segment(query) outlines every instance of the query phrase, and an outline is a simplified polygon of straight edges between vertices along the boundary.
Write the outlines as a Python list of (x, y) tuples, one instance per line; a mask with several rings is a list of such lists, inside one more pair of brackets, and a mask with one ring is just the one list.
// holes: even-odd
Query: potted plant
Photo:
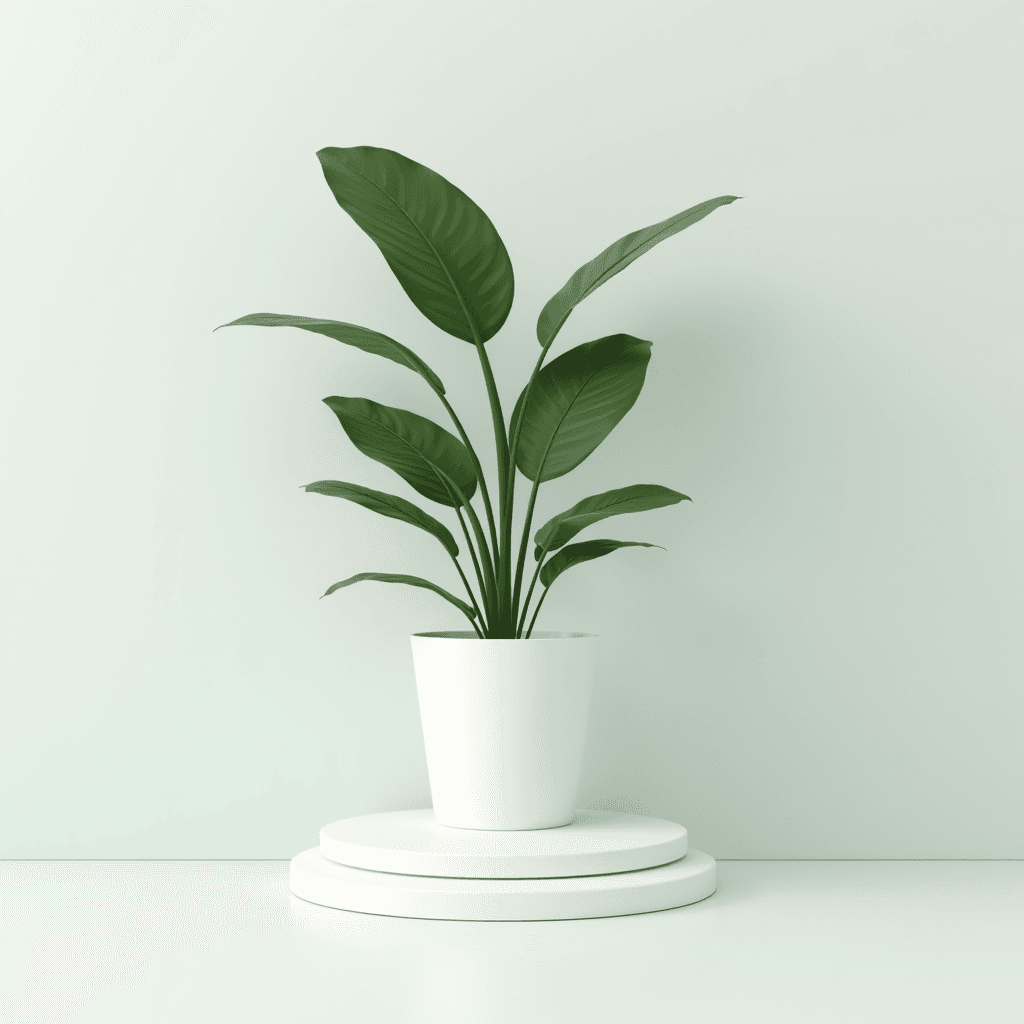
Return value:
[[(424, 498), (452, 511), (462, 536), (463, 550), (448, 526), (406, 498), (343, 481), (323, 480), (306, 485), (306, 491), (344, 499), (423, 530), (443, 545), (458, 573), (465, 597), (417, 576), (386, 572), (362, 572), (332, 585), (324, 596), (364, 580), (427, 588), (460, 610), (472, 629), (415, 634), (412, 646), (434, 811), (438, 823), (462, 828), (512, 830), (546, 828), (568, 824), (574, 813), (596, 655), (596, 636), (534, 631), (538, 616), (554, 581), (577, 565), (626, 547), (654, 547), (643, 541), (596, 539), (570, 543), (580, 532), (609, 517), (663, 507), (689, 498), (662, 485), (634, 484), (584, 498), (531, 533), (539, 485), (569, 472), (589, 457), (633, 405), (643, 385), (653, 344), (626, 334), (615, 334), (579, 345), (545, 362), (561, 328), (576, 306), (645, 252), (739, 197), (719, 196), (620, 239), (576, 271), (541, 310), (536, 331), (541, 352), (509, 418), (503, 410), (485, 345), (502, 329), (513, 303), (514, 274), (507, 250), (490, 219), (466, 194), (438, 173), (396, 152), (374, 147), (325, 148), (316, 155), (336, 201), (376, 244), (410, 300), (438, 328), (473, 347), (481, 368), (493, 424), (498, 492), (490, 490), (480, 458), (435, 372), (410, 348), (379, 332), (343, 321), (267, 313), (250, 314), (224, 326), (298, 327), (391, 360), (422, 376), (450, 418), (455, 434), (423, 416), (358, 397), (325, 397), (356, 449), (393, 470)], [(517, 472), (530, 484), (529, 498), (521, 524), (513, 522)]]

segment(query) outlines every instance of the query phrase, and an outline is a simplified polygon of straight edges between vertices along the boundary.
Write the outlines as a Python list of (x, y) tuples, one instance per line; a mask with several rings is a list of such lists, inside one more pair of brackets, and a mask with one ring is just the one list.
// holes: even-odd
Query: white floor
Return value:
[(368, 916), (319, 908), (290, 896), (284, 862), (0, 862), (0, 1018), (4, 1022), (301, 1022), (472, 1022), (478, 1024), (717, 1022), (859, 1022), (1019, 1024), (1024, 1021), (1024, 862), (719, 862), (719, 892), (691, 907), (634, 917), (535, 923), (438, 922)]

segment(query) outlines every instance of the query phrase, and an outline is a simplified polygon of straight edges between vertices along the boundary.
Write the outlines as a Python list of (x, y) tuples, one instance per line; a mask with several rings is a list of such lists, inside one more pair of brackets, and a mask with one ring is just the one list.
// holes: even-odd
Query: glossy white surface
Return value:
[(345, 910), (402, 917), (479, 922), (553, 921), (644, 914), (693, 904), (712, 895), (716, 887), (715, 859), (693, 848), (686, 857), (663, 866), (636, 871), (578, 877), (512, 879), (435, 877), (377, 872), (337, 864), (324, 858), (316, 848), (293, 857), (290, 869), (291, 893), (315, 904)]
[(371, 916), (319, 908), (289, 895), (286, 863), (0, 862), (0, 1020), (27, 1024), (75, 1021), (109, 1024), (276, 1024), (333, 1020), (375, 1024), (564, 1024), (672, 1024), (695, 1020), (713, 1024), (964, 1024), (1020, 1024), (1024, 1013), (1024, 864), (1015, 862), (719, 862), (719, 892), (699, 905), (649, 915), (564, 922), (502, 923), (437, 922)]
[(455, 631), (412, 635), (411, 644), (428, 773), (435, 817), (443, 825), (471, 829), (538, 829), (562, 826), (570, 822), (577, 804), (599, 637), (581, 633), (536, 632), (530, 640), (478, 640), (472, 632)]
[(319, 848), (324, 857), (337, 863), (377, 871), (462, 878), (542, 878), (630, 871), (666, 864), (687, 855), (687, 830), (681, 825), (659, 818), (618, 812), (577, 809), (570, 824), (553, 829), (502, 831), (455, 829), (437, 824), (432, 808), (357, 816), (332, 823), (321, 828)]

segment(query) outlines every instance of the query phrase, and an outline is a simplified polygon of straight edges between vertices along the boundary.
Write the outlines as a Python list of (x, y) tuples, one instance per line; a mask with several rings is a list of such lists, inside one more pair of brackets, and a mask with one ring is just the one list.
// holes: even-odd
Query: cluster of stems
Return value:
[[(459, 418), (444, 395), (437, 391), (470, 455), (478, 481), (487, 524), (486, 534), (474, 507), (454, 482), (445, 475), (445, 482), (456, 503), (455, 509), (472, 561), (479, 592), (479, 601), (457, 558), (453, 560), (469, 596), (474, 613), (470, 620), (478, 636), (483, 639), (529, 639), (547, 590), (540, 595), (528, 624), (527, 615), (546, 551), (541, 554), (524, 599), (522, 592), (524, 573), (536, 500), (542, 472), (538, 471), (532, 486), (513, 573), (513, 520), (517, 450), (524, 416), (520, 416), (509, 435), (489, 359), (483, 343), (477, 335), (474, 342), (484, 376), (492, 417), (497, 461), (499, 490), (496, 517), (480, 460)], [(542, 349), (523, 396), (522, 408), (525, 413), (535, 381), (553, 337)]]

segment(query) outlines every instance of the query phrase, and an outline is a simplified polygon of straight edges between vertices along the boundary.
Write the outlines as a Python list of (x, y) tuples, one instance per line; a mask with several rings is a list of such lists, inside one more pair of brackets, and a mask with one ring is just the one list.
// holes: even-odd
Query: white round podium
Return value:
[(329, 907), (374, 914), (433, 919), (493, 921), (570, 919), (638, 914), (684, 906), (709, 897), (716, 889), (716, 863), (711, 856), (689, 848), (683, 826), (658, 818), (615, 812), (579, 810), (570, 824), (552, 829), (513, 831), (466, 830), (437, 825), (431, 809), (359, 816), (330, 824), (321, 829), (320, 846), (297, 855), (290, 864), (291, 892), (304, 900)]

